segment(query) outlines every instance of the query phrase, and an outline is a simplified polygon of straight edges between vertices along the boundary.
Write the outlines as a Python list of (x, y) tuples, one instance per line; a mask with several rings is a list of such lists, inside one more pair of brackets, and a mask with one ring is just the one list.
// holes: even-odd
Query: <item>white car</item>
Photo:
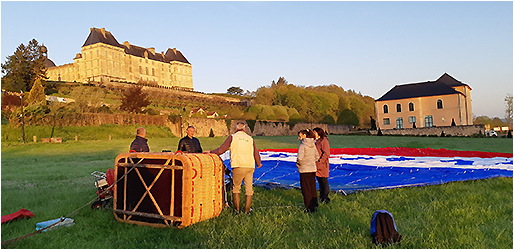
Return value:
[(493, 130), (487, 130), (489, 131), (485, 131), (485, 135), (489, 137), (498, 137), (497, 133)]

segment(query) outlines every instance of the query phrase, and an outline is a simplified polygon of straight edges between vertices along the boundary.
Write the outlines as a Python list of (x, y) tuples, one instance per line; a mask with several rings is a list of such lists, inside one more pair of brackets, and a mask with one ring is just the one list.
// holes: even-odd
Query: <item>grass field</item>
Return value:
[[(219, 217), (198, 223), (181, 230), (173, 228), (160, 229), (117, 222), (110, 210), (95, 210), (85, 207), (72, 217), (76, 224), (68, 228), (62, 228), (36, 235), (8, 245), (1, 248), (378, 248), (371, 243), (369, 223), (374, 210), (386, 209), (394, 215), (399, 231), (403, 236), (401, 245), (390, 246), (394, 248), (513, 248), (513, 178), (496, 178), (484, 180), (449, 183), (443, 185), (359, 192), (344, 196), (333, 193), (331, 204), (321, 206), (316, 214), (303, 214), (303, 200), (299, 190), (267, 190), (260, 188), (255, 189), (253, 214), (248, 216), (243, 214), (234, 215), (230, 209), (225, 209)], [(35, 218), (8, 223), (1, 226), (2, 242), (33, 232), (36, 223), (65, 216), (95, 198), (94, 178), (89, 175), (95, 170), (104, 171), (113, 166), (115, 157), (120, 153), (127, 152), (131, 139), (68, 141), (62, 144), (20, 143), (2, 143), (1, 172), (1, 215), (9, 214), (23, 208), (34, 212)], [(337, 136), (333, 134), (330, 138), (331, 147), (422, 147), (512, 153), (512, 139), (474, 138)], [(299, 143), (295, 136), (277, 137), (256, 137), (257, 148), (296, 148)], [(151, 151), (176, 150), (178, 138), (160, 138), (149, 135), (149, 143)], [(204, 150), (214, 149), (224, 141), (224, 137), (200, 138)]]

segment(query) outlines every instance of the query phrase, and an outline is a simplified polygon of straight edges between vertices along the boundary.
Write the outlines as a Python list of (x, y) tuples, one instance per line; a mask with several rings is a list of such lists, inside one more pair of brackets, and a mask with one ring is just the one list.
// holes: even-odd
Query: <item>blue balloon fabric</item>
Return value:
[[(348, 155), (331, 155), (330, 161), (330, 175), (328, 179), (331, 190), (349, 193), (361, 190), (383, 189), (412, 186), (434, 185), (457, 181), (473, 180), (498, 177), (513, 177), (513, 159), (501, 157), (488, 158), (468, 157), (423, 157)], [(260, 152), (263, 166), (254, 170), (254, 185), (270, 185), (290, 187), (299, 187), (299, 176), (296, 165), (296, 153), (266, 152)], [(229, 153), (221, 156), (225, 164), (230, 168)]]

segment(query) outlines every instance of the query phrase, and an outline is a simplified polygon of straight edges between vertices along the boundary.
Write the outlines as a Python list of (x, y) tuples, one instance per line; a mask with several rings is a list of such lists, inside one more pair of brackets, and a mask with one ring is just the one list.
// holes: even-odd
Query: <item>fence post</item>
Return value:
[(109, 140), (111, 140), (111, 135), (109, 133)]
[(79, 136), (75, 135), (75, 141), (78, 141), (78, 137)]
[(37, 141), (37, 137), (35, 136), (33, 136), (33, 140), (35, 144)]

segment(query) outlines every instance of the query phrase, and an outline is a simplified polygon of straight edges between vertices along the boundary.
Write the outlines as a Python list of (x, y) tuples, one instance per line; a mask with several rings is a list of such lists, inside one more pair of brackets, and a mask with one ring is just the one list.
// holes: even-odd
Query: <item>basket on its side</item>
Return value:
[(114, 184), (114, 204), (113, 209), (116, 220), (123, 222), (158, 227), (167, 227), (172, 226), (185, 227), (197, 222), (215, 217), (220, 214), (224, 204), (224, 183), (223, 162), (216, 154), (162, 153), (123, 153), (117, 156), (115, 163), (115, 175), (117, 180), (121, 178), (126, 174), (125, 178)]

